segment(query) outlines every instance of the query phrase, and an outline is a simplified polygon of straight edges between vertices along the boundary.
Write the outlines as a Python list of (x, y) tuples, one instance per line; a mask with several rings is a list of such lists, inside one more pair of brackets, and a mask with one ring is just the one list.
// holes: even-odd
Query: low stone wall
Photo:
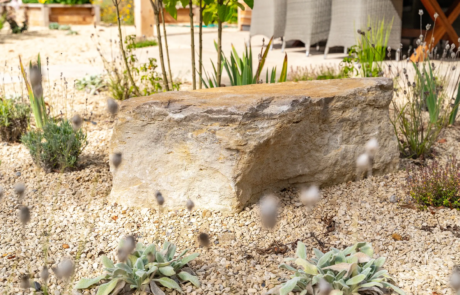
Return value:
[(266, 192), (302, 184), (330, 185), (356, 179), (356, 158), (364, 151), (364, 144), (371, 138), (377, 138), (381, 148), (375, 159), (373, 173), (377, 175), (397, 170), (399, 159), (396, 137), (389, 119), (389, 105), (392, 99), (393, 85), (391, 80), (383, 78), (369, 78), (253, 85), (238, 87), (227, 87), (187, 92), (171, 92), (131, 99), (122, 103), (110, 144), (110, 152), (123, 152), (123, 161), (117, 171), (113, 170), (113, 187), (110, 198), (118, 203), (138, 207), (156, 207), (155, 191), (161, 191), (166, 200), (165, 207), (184, 207), (187, 199), (192, 199), (197, 207), (228, 210), (239, 210), (249, 203), (256, 201)]

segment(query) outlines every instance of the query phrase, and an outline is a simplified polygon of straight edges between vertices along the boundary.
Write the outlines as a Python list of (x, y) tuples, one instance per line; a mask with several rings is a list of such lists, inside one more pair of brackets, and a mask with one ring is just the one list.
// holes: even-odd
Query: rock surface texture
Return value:
[(381, 148), (374, 160), (373, 175), (394, 171), (398, 168), (399, 156), (396, 137), (389, 119), (389, 107), (392, 97), (392, 81), (384, 78), (369, 78), (253, 85), (186, 92), (172, 92), (130, 99), (122, 103), (110, 144), (110, 153), (123, 152), (123, 161), (116, 171), (113, 166), (113, 186), (110, 198), (117, 203), (137, 207), (156, 207), (155, 191), (160, 191), (166, 200), (165, 207), (184, 207), (188, 198), (192, 199), (197, 207), (226, 210), (239, 210), (249, 203), (257, 201), (264, 193), (273, 192), (286, 187), (313, 184), (326, 186), (356, 179), (356, 159), (364, 150), (365, 143), (371, 138), (376, 137)]

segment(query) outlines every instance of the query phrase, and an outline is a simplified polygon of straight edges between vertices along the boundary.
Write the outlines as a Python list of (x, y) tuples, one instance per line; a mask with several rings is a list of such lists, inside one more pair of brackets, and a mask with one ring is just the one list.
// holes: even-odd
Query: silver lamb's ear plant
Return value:
[[(296, 253), (297, 258), (288, 258), (284, 261), (292, 261), (299, 267), (295, 268), (287, 264), (280, 264), (280, 268), (294, 272), (292, 279), (288, 281), (280, 287), (276, 287), (280, 295), (286, 295), (292, 292), (298, 292), (311, 295), (316, 294), (344, 295), (363, 294), (368, 294), (383, 295), (386, 289), (391, 289), (400, 295), (405, 295), (405, 292), (393, 284), (393, 280), (389, 275), (387, 270), (381, 269), (386, 259), (382, 257), (373, 260), (373, 249), (371, 244), (363, 242), (358, 243), (343, 250), (332, 248), (331, 252), (323, 253), (317, 249), (313, 249), (315, 256), (310, 259), (307, 258), (307, 248), (302, 242), (298, 242)], [(275, 294), (276, 290), (272, 288), (270, 294)]]
[(117, 293), (116, 287), (119, 282), (129, 284), (132, 289), (148, 291), (149, 287), (154, 293), (158, 290), (157, 282), (165, 287), (179, 291), (181, 293), (183, 292), (179, 284), (188, 281), (197, 287), (200, 287), (200, 283), (197, 277), (181, 269), (198, 256), (198, 253), (192, 254), (188, 256), (184, 256), (188, 250), (183, 251), (179, 256), (175, 257), (177, 246), (166, 241), (161, 248), (153, 244), (146, 246), (138, 242), (133, 253), (129, 255), (125, 263), (119, 263), (115, 264), (106, 256), (101, 257), (106, 273), (93, 279), (81, 279), (74, 288), (79, 289), (86, 289), (98, 283), (102, 280), (108, 280), (110, 281), (99, 286), (98, 294), (110, 294)]

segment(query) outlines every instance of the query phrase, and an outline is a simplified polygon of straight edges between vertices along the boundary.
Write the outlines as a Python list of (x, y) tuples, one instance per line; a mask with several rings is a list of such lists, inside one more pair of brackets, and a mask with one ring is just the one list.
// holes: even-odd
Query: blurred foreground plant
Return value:
[[(139, 291), (150, 291), (154, 294), (162, 294), (158, 290), (157, 282), (165, 287), (176, 290), (183, 293), (177, 281), (185, 282), (189, 281), (198, 288), (200, 285), (198, 278), (189, 272), (182, 269), (191, 261), (200, 255), (197, 253), (184, 257), (188, 250), (184, 251), (174, 259), (177, 246), (166, 241), (161, 249), (154, 244), (145, 246), (141, 243), (136, 243), (134, 237), (130, 236), (120, 242), (120, 247), (118, 251), (118, 257), (121, 262), (114, 264), (107, 256), (102, 256), (101, 260), (105, 268), (106, 273), (93, 279), (81, 279), (74, 288), (79, 289), (86, 289), (98, 283), (102, 280), (110, 280), (107, 283), (100, 285), (97, 294), (109, 294), (113, 292), (119, 291), (125, 287), (125, 284), (129, 284), (130, 289), (135, 289)], [(176, 280), (172, 279), (173, 276)]]
[(408, 172), (406, 187), (407, 192), (421, 207), (432, 206), (444, 206), (446, 207), (460, 209), (460, 165), (455, 157), (448, 159), (446, 163), (442, 166), (438, 161), (433, 161), (426, 166), (418, 168), (419, 167), (412, 167), (406, 171)]
[(319, 249), (314, 249), (315, 257), (307, 260), (307, 250), (305, 244), (298, 242), (296, 253), (297, 258), (287, 258), (286, 261), (293, 261), (301, 268), (295, 268), (286, 264), (281, 264), (279, 267), (294, 272), (292, 279), (288, 281), (279, 288), (279, 294), (286, 295), (291, 292), (302, 292), (299, 294), (321, 294), (340, 295), (363, 294), (384, 294), (385, 288), (390, 288), (399, 294), (405, 294), (405, 292), (392, 284), (393, 279), (389, 275), (387, 270), (382, 269), (386, 259), (383, 257), (376, 259), (372, 259), (374, 252), (371, 244), (363, 242), (358, 243), (343, 250), (333, 249), (326, 253), (322, 253)]
[(46, 111), (45, 103), (43, 97), (42, 77), (41, 68), (41, 61), (40, 54), (38, 54), (37, 63), (33, 65), (31, 61), (29, 65), (29, 70), (30, 84), (27, 78), (27, 75), (23, 66), (22, 61), (19, 55), (20, 68), (27, 90), (30, 102), (31, 107), (33, 112), (35, 121), (37, 128), (43, 128), (48, 121), (48, 115)]

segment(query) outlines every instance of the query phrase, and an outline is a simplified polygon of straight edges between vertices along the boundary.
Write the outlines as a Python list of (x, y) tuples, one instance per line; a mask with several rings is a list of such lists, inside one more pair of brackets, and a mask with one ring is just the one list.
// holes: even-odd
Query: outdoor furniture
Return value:
[[(453, 3), (445, 13), (436, 0), (421, 0), (428, 13), (435, 23), (434, 29), (428, 31), (425, 39), (427, 44), (426, 47), (434, 48), (443, 37), (443, 36), (447, 35), (447, 39), (452, 43), (458, 48), (460, 44), (458, 36), (452, 25), (457, 18), (460, 14), (460, 0), (453, 1)], [(425, 57), (422, 46), (420, 46), (416, 49), (417, 54), (411, 56), (411, 60), (415, 62), (420, 60)], [(434, 17), (435, 13), (439, 14), (437, 18)], [(430, 48), (425, 48), (427, 53)]]
[[(373, 23), (384, 19), (386, 23), (393, 20), (392, 28), (388, 42), (388, 45), (394, 48), (399, 48), (401, 39), (402, 19), (402, 14), (403, 0), (356, 0), (352, 1), (346, 0), (332, 0), (331, 26), (325, 51), (325, 59), (330, 47), (337, 46), (344, 46), (344, 53), (347, 53), (347, 48), (356, 44), (358, 29), (366, 30), (369, 20)], [(425, 0), (428, 1), (435, 1), (433, 0)]]
[(286, 25), (283, 41), (283, 49), (284, 51), (285, 42), (291, 40), (299, 40), (305, 43), (306, 53), (307, 57), (309, 54), (309, 49), (311, 45), (323, 40), (326, 40), (328, 36), (331, 22), (331, 6), (332, 0), (287, 0)]
[(250, 33), (250, 41), (253, 36), (260, 35), (266, 36), (269, 40), (271, 37), (276, 38), (283, 37), (285, 31), (286, 19), (286, 0), (255, 0), (253, 9), (252, 13)]

